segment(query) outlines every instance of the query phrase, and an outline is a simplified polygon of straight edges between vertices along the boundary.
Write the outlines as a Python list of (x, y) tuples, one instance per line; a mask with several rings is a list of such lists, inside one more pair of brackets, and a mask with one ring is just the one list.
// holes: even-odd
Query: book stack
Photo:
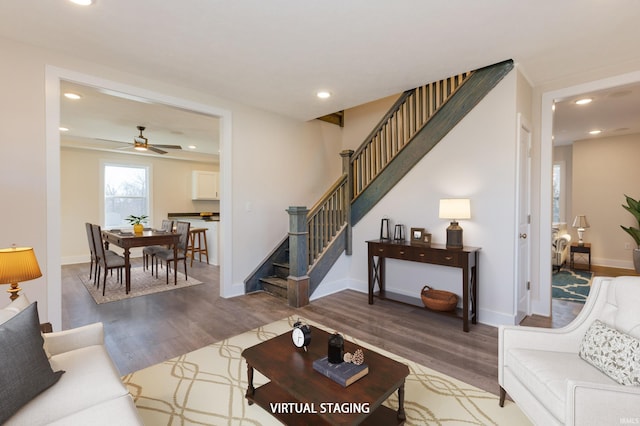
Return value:
[(368, 365), (363, 363), (364, 364), (357, 365), (352, 363), (344, 362), (333, 364), (328, 362), (328, 357), (324, 357), (314, 361), (313, 366), (314, 370), (333, 380), (342, 386), (346, 387), (368, 374)]

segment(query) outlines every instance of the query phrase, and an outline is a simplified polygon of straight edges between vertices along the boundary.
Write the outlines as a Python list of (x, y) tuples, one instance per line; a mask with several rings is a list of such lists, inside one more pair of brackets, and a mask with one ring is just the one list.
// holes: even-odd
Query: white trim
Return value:
[(46, 151), (47, 201), (47, 297), (48, 319), (55, 329), (61, 330), (61, 233), (60, 225), (61, 221), (60, 210), (61, 205), (60, 184), (60, 138), (59, 134), (60, 116), (60, 81), (64, 80), (94, 87), (106, 88), (171, 106), (220, 118), (220, 172), (222, 184), (220, 207), (221, 211), (221, 235), (220, 239), (221, 251), (220, 294), (225, 298), (238, 292), (232, 284), (232, 197), (230, 177), (232, 173), (231, 150), (232, 140), (231, 111), (182, 99), (66, 69), (46, 65), (45, 70)]
[(539, 298), (535, 300), (532, 306), (533, 313), (545, 316), (551, 316), (551, 257), (548, 250), (551, 245), (551, 229), (552, 213), (551, 208), (552, 192), (552, 185), (551, 181), (553, 157), (552, 145), (553, 121), (552, 103), (588, 92), (606, 89), (618, 86), (640, 82), (640, 71), (629, 73), (543, 93), (541, 102), (540, 169), (540, 227), (539, 231), (540, 251), (540, 267)]

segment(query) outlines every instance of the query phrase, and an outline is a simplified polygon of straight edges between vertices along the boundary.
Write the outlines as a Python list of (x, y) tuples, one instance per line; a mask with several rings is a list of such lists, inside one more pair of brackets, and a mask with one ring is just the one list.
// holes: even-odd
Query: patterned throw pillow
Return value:
[(579, 356), (622, 385), (640, 386), (640, 340), (609, 327), (597, 319), (587, 331), (580, 345)]

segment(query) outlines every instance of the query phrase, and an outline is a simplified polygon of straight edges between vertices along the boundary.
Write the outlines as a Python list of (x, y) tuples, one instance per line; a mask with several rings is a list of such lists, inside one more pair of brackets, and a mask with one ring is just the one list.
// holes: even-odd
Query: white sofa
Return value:
[(39, 425), (143, 425), (131, 396), (122, 382), (119, 372), (113, 363), (104, 345), (103, 327), (101, 323), (97, 323), (69, 330), (44, 334), (44, 349), (50, 356), (49, 361), (54, 371), (64, 370), (58, 381), (31, 400), (6, 421), (5, 426), (24, 425), (32, 426)]
[[(582, 341), (594, 342), (584, 338), (596, 319), (601, 321), (616, 333), (633, 341), (629, 346), (629, 340), (622, 340), (626, 347), (637, 348), (640, 337), (640, 277), (623, 277), (613, 278), (596, 277), (585, 305), (575, 320), (565, 327), (557, 329), (551, 329), (516, 326), (500, 326), (499, 331), (499, 382), (501, 389), (501, 406), (504, 402), (505, 390), (535, 425), (603, 425), (638, 424), (640, 420), (640, 349), (632, 349), (631, 364), (637, 366), (633, 385), (622, 385), (579, 356)], [(596, 345), (598, 352), (607, 345)]]

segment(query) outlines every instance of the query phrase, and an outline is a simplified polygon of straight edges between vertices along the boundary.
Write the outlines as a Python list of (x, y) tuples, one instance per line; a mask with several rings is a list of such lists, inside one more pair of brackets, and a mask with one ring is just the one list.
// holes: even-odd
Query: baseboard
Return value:
[(615, 268), (626, 269), (634, 270), (634, 266), (632, 256), (632, 252), (630, 252), (628, 260), (595, 258), (592, 258), (592, 265)]

